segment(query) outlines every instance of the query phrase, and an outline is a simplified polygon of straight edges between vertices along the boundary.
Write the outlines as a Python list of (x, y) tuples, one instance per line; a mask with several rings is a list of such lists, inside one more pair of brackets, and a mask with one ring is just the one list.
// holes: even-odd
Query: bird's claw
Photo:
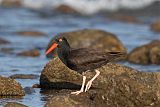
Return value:
[(92, 84), (92, 81), (88, 81), (87, 86), (86, 84), (85, 92), (87, 92), (90, 88)]
[(73, 94), (77, 95), (83, 92), (82, 90), (78, 90), (80, 91), (71, 92), (71, 94)]

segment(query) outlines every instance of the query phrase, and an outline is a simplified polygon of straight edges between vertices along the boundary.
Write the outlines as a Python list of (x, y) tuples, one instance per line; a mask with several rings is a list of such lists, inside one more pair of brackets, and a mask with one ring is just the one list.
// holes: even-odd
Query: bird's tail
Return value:
[(121, 60), (126, 58), (127, 56), (127, 52), (109, 52), (111, 58), (109, 59), (112, 61)]

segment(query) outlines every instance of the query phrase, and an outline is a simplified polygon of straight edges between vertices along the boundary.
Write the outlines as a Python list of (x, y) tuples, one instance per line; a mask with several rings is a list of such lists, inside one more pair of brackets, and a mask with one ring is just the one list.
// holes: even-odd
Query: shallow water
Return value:
[[(13, 74), (33, 74), (40, 75), (41, 71), (48, 60), (45, 56), (44, 53), (46, 47), (51, 38), (56, 34), (62, 32), (77, 30), (85, 28), (91, 28), (102, 29), (113, 33), (117, 35), (117, 36), (123, 43), (127, 48), (129, 53), (133, 48), (145, 44), (153, 40), (160, 39), (160, 34), (150, 31), (149, 25), (155, 18), (151, 17), (145, 18), (140, 16), (139, 19), (146, 23), (142, 24), (135, 24), (113, 21), (103, 16), (80, 16), (60, 15), (62, 14), (54, 15), (44, 16), (37, 12), (32, 11), (27, 9), (6, 9), (0, 8), (0, 37), (4, 38), (12, 42), (11, 44), (5, 45), (1, 45), (0, 47), (6, 47), (13, 48), (15, 53), (22, 52), (20, 51), (36, 48), (40, 49), (41, 54), (40, 57), (33, 58), (31, 57), (21, 57), (14, 54), (10, 54), (0, 53), (0, 75), (7, 77)], [(36, 92), (31, 94), (27, 94), (21, 99), (14, 99), (6, 98), (0, 99), (0, 104), (2, 105), (9, 101), (15, 101), (29, 106), (30, 107), (43, 107), (46, 101), (46, 99), (49, 95), (41, 93), (39, 89), (35, 89)], [(47, 36), (41, 37), (26, 37), (14, 34), (14, 32), (23, 30), (30, 30), (41, 31), (47, 33)], [(150, 65), (146, 66), (131, 64), (127, 62), (124, 62), (125, 65), (132, 67), (141, 71), (148, 71), (152, 72), (156, 71), (160, 71), (160, 66), (156, 65)], [(31, 87), (34, 83), (39, 83), (39, 79), (17, 79), (17, 81), (21, 83), (23, 87)]]

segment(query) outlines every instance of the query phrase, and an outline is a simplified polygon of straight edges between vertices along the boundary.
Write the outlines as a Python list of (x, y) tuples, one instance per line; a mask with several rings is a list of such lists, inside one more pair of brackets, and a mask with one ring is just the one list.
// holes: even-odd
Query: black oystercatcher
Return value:
[[(72, 49), (69, 44), (66, 38), (62, 37), (60, 38), (55, 40), (56, 42), (46, 51), (46, 55), (48, 54), (57, 47), (58, 47), (58, 56), (63, 63), (69, 68), (78, 72), (79, 74), (80, 72), (83, 76), (83, 80), (82, 85), (80, 91), (73, 92), (70, 94), (75, 94), (77, 95), (83, 92), (84, 90), (85, 92), (89, 90), (92, 84), (92, 83), (97, 77), (100, 73), (96, 68), (98, 68), (104, 65), (113, 60), (123, 56), (127, 53), (123, 52), (105, 52), (98, 50), (86, 48)], [(96, 73), (96, 75), (86, 84), (85, 91), (84, 89), (85, 82), (86, 80), (86, 76), (84, 76), (84, 72), (89, 70), (90, 71), (95, 71)]]

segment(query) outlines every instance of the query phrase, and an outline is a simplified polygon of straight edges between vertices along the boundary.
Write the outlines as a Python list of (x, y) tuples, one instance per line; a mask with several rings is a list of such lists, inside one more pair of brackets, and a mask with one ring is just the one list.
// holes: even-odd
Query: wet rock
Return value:
[(8, 7), (21, 7), (22, 5), (22, 0), (2, 0), (1, 5), (1, 6)]
[(2, 38), (0, 38), (0, 45), (5, 44), (9, 44), (10, 42)]
[(109, 17), (111, 18), (111, 19), (120, 21), (124, 22), (133, 23), (140, 23), (140, 22), (136, 17), (128, 15), (119, 14), (115, 14)]
[[(82, 80), (82, 75), (72, 70), (71, 70), (62, 63), (59, 58), (55, 58), (55, 60), (52, 60), (48, 63), (47, 63), (42, 72), (40, 78), (40, 84), (42, 88), (59, 88), (57, 89), (65, 88), (70, 89), (68, 88), (75, 89), (73, 88), (77, 88), (81, 87), (78, 85), (81, 84)], [(137, 72), (134, 70), (129, 68), (114, 64), (109, 63), (105, 66), (101, 67), (98, 69), (101, 73), (101, 74), (98, 80), (99, 80), (99, 82), (105, 83), (105, 79), (102, 77), (101, 76), (105, 75), (111, 72), (114, 72), (116, 74), (120, 74), (120, 73), (129, 71), (130, 72)], [(88, 79), (90, 79), (96, 74), (93, 72), (86, 72), (86, 74), (88, 77)], [(98, 84), (95, 80), (95, 84), (92, 85), (94, 86), (98, 85)], [(99, 88), (103, 86), (99, 85)]]
[(154, 64), (160, 64), (160, 46), (156, 47), (151, 48), (150, 53), (150, 57), (149, 55), (151, 63)]
[(76, 11), (76, 10), (69, 6), (63, 4), (54, 9), (57, 11), (63, 13), (68, 13), (66, 14), (70, 13), (68, 14), (73, 14), (77, 13), (75, 14), (80, 13)]
[(46, 34), (42, 32), (38, 31), (20, 31), (15, 33), (22, 36), (28, 36), (37, 37), (46, 36)]
[(36, 79), (40, 76), (32, 74), (31, 74), (13, 74), (15, 75), (11, 75), (10, 78), (15, 79)]
[(128, 56), (128, 61), (133, 62), (131, 63), (142, 64), (160, 64), (160, 41), (158, 40), (154, 40), (156, 41), (152, 41), (151, 43), (144, 45), (143, 45), (132, 50)]
[(32, 88), (41, 88), (39, 84), (34, 84), (33, 83)]
[[(86, 48), (84, 47), (99, 49), (103, 49), (105, 51), (125, 51), (126, 53), (126, 48), (124, 46), (121, 42), (114, 34), (100, 30), (90, 29), (85, 29), (83, 30), (76, 31), (70, 32), (62, 33), (55, 36), (49, 43), (47, 49), (55, 42), (55, 38), (62, 37), (66, 37), (72, 48)], [(56, 51), (57, 50), (53, 51), (49, 54), (48, 53), (47, 57), (51, 58), (56, 55)]]
[(9, 102), (3, 107), (28, 107), (28, 106), (15, 102)]
[(19, 56), (23, 56), (36, 57), (40, 56), (40, 53), (38, 49), (31, 49), (33, 50), (24, 51), (17, 54)]
[(21, 96), (25, 95), (23, 90), (20, 84), (18, 83), (13, 79), (8, 78), (0, 76), (0, 96)]
[[(87, 96), (77, 96), (76, 101), (75, 98), (70, 97), (70, 95), (64, 95), (66, 96), (62, 95), (59, 95), (61, 96), (56, 96), (50, 99), (44, 107), (94, 107), (90, 100), (88, 99), (90, 98), (86, 99)], [(101, 106), (99, 105), (99, 107), (103, 107)], [(75, 95), (74, 97), (76, 97)]]
[(25, 94), (30, 94), (35, 93), (35, 92), (34, 88), (30, 87), (26, 87), (24, 88)]
[[(160, 79), (159, 81), (160, 73), (158, 72), (140, 72), (131, 68), (127, 67), (117, 64), (108, 63), (108, 64), (102, 67), (98, 68), (98, 69), (101, 73), (95, 81), (93, 82), (92, 89), (87, 92), (88, 93), (83, 93), (77, 96), (75, 95), (71, 95), (70, 93), (66, 92), (66, 94), (59, 94), (50, 99), (45, 106), (47, 107), (51, 107), (52, 103), (56, 107), (60, 105), (59, 107), (70, 106), (77, 107), (75, 106), (96, 107), (127, 107), (125, 106), (133, 107), (156, 106), (160, 105), (160, 97), (159, 99), (160, 91)], [(76, 72), (68, 68), (57, 58), (55, 59), (50, 61), (45, 67), (42, 72), (40, 80), (40, 85), (41, 83), (42, 88), (51, 88), (53, 89), (57, 88), (62, 89), (66, 88), (67, 89), (80, 89), (80, 86), (82, 82), (82, 76)], [(90, 72), (86, 72), (85, 74), (87, 77), (87, 81), (92, 78), (95, 74), (96, 73)]]
[(156, 32), (160, 32), (160, 21), (155, 21), (157, 22), (152, 23), (150, 29), (151, 27), (151, 30)]

